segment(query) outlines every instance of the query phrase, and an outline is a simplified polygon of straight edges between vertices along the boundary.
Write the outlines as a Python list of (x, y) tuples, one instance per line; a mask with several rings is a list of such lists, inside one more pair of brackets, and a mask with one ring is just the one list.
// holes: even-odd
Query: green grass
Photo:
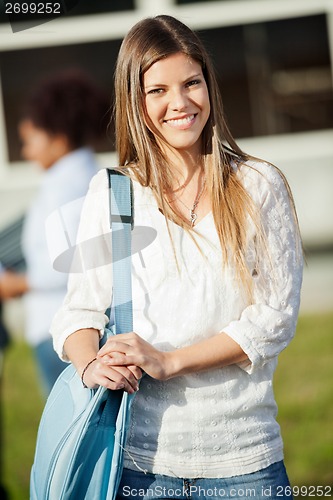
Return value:
[(32, 353), (29, 347), (24, 342), (14, 342), (6, 353), (4, 371), (2, 393), (3, 404), (4, 446), (4, 482), (10, 494), (10, 500), (29, 500), (29, 482), (30, 470), (33, 458), (37, 429), (44, 402), (38, 385), (36, 369)]
[[(287, 349), (281, 354), (275, 379), (275, 393), (279, 408), (278, 420), (281, 426), (285, 445), (285, 461), (292, 484), (296, 486), (325, 485), (333, 485), (333, 389), (332, 369), (333, 337), (333, 313), (324, 315), (308, 316), (300, 318), (295, 339)], [(33, 457), (37, 428), (42, 409), (44, 403), (39, 390), (35, 365), (30, 349), (22, 342), (16, 342), (7, 352), (4, 369), (3, 392), (4, 448), (4, 482), (10, 493), (10, 500), (29, 500), (29, 476)]]
[(333, 314), (301, 317), (298, 324), (296, 336), (288, 348), (280, 355), (278, 367), (275, 379), (275, 393), (279, 408), (278, 419), (280, 423), (284, 439), (286, 462), (292, 484), (297, 485), (333, 485), (333, 387), (332, 366), (333, 344)]

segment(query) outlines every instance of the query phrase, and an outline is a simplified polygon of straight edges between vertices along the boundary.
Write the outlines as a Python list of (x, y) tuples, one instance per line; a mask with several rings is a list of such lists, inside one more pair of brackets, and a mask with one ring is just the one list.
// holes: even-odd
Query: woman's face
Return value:
[(143, 77), (143, 85), (144, 89), (147, 125), (152, 132), (163, 149), (165, 143), (172, 148), (193, 154), (201, 153), (201, 135), (210, 114), (210, 101), (207, 86), (199, 63), (182, 53), (177, 53), (154, 63), (146, 72)]

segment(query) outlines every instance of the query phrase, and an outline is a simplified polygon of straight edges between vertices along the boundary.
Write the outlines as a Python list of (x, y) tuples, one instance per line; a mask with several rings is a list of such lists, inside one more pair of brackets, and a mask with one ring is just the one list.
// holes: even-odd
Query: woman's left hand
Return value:
[(103, 362), (111, 366), (137, 366), (153, 378), (160, 380), (165, 380), (168, 378), (167, 361), (168, 353), (160, 351), (144, 340), (140, 336), (134, 332), (130, 332), (109, 337), (105, 344), (96, 355)]

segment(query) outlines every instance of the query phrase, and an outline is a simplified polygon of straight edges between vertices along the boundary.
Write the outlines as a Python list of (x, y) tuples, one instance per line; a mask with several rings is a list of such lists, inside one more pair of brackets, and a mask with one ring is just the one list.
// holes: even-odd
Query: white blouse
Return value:
[[(283, 449), (279, 426), (275, 419), (277, 410), (272, 387), (272, 379), (278, 356), (294, 335), (299, 307), (302, 272), (302, 258), (297, 256), (296, 233), (287, 191), (279, 174), (271, 165), (250, 162), (239, 169), (238, 174), (262, 215), (270, 253), (261, 257), (258, 265), (255, 249), (255, 229), (249, 222), (247, 263), (253, 275), (254, 303), (249, 305), (240, 290), (232, 267), (223, 262), (213, 218), (211, 212), (195, 226), (195, 238), (202, 251), (188, 233), (174, 223), (169, 223), (177, 258), (177, 266), (165, 219), (159, 210), (151, 190), (134, 181), (134, 203), (135, 223), (133, 238), (136, 242), (132, 262), (134, 331), (161, 350), (173, 350), (203, 340), (223, 331), (236, 341), (248, 356), (249, 361), (213, 370), (176, 377), (167, 381), (157, 381), (145, 375), (134, 401), (125, 462), (125, 467), (134, 469), (138, 466), (150, 472), (188, 478), (207, 477), (227, 477), (249, 473), (262, 469), (283, 458)], [(107, 256), (109, 225), (108, 188), (106, 171), (100, 171), (92, 180), (82, 213), (78, 242), (99, 241), (97, 253), (81, 251), (81, 263), (85, 270), (70, 275), (67, 295), (63, 305), (53, 320), (52, 333), (56, 350), (61, 357), (65, 339), (76, 330), (90, 327), (102, 331), (107, 320), (104, 312), (110, 303), (112, 294), (112, 269)], [(143, 233), (142, 226), (150, 227), (156, 238), (147, 247)]]

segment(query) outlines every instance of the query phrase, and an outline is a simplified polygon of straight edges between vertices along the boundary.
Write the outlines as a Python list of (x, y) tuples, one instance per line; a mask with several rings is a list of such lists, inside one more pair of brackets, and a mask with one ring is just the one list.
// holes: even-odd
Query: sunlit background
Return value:
[[(280, 167), (287, 177), (295, 197), (307, 257), (301, 307), (301, 315), (322, 314), (333, 311), (333, 88), (332, 84), (333, 36), (333, 0), (218, 0), (212, 1), (180, 0), (82, 0), (64, 16), (38, 26), (13, 33), (5, 17), (0, 25), (0, 230), (16, 221), (25, 211), (33, 197), (40, 180), (40, 173), (36, 166), (22, 161), (17, 126), (21, 109), (27, 93), (42, 76), (58, 69), (80, 67), (90, 73), (109, 93), (111, 102), (113, 91), (113, 71), (121, 40), (131, 26), (141, 18), (161, 13), (173, 15), (198, 31), (213, 59), (217, 71), (229, 125), (241, 148), (250, 154), (264, 158)], [(117, 165), (111, 126), (109, 136), (101, 146), (98, 155), (101, 167)], [(16, 300), (6, 306), (6, 317), (15, 335), (22, 333), (19, 326), (22, 320), (20, 301)]]

